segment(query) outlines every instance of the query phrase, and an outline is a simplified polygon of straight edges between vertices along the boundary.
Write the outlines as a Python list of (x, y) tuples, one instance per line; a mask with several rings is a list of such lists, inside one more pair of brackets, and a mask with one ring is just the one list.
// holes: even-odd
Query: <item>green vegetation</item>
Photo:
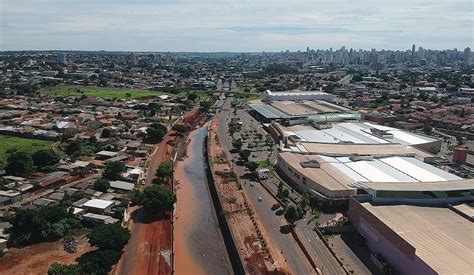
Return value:
[(74, 275), (85, 274), (108, 274), (112, 266), (120, 260), (124, 246), (128, 243), (130, 236), (128, 229), (121, 227), (120, 224), (100, 224), (93, 228), (91, 232), (87, 236), (91, 245), (98, 247), (98, 249), (87, 253), (80, 257), (78, 264), (68, 265), (57, 263), (53, 263), (48, 270), (48, 275), (62, 274)]
[(107, 179), (101, 178), (96, 180), (93, 185), (93, 189), (99, 191), (104, 192), (108, 189), (110, 188), (110, 183)]
[(41, 149), (36, 152), (32, 155), (32, 159), (34, 163), (35, 166), (42, 168), (49, 167), (55, 165), (59, 162), (61, 158), (60, 157), (54, 150), (50, 149)]
[(299, 214), (296, 207), (294, 205), (290, 204), (286, 209), (284, 213), (284, 216), (287, 221), (292, 225), (298, 220)]
[(7, 158), (7, 164), (5, 168), (6, 173), (10, 175), (19, 176), (27, 176), (32, 172), (34, 167), (33, 165), (33, 161), (30, 154), (27, 152), (22, 151), (18, 151), (10, 154)]
[(176, 201), (176, 197), (174, 193), (170, 190), (160, 185), (150, 185), (152, 186), (147, 186), (144, 190), (142, 199), (141, 203), (143, 206), (146, 212), (151, 213), (159, 214), (173, 209), (173, 206)]
[(116, 250), (121, 251), (128, 241), (130, 236), (128, 229), (124, 228), (119, 224), (102, 224), (93, 228), (92, 233), (91, 231), (88, 235), (90, 245), (96, 246), (100, 249), (105, 250)]
[(48, 275), (73, 275), (80, 274), (80, 269), (78, 265), (76, 264), (66, 265), (68, 264), (63, 264), (55, 262), (50, 267), (48, 271)]
[(337, 83), (344, 86), (350, 83), (353, 78), (354, 75), (353, 74), (349, 74), (344, 77), (345, 78), (340, 79)]
[(185, 134), (188, 130), (185, 125), (180, 124), (176, 124), (172, 126), (172, 130), (175, 130), (176, 131), (181, 135)]
[(34, 153), (39, 150), (44, 149), (48, 149), (52, 147), (53, 142), (40, 140), (30, 139), (1, 135), (0, 136), (0, 168), (5, 167), (8, 154), (17, 151), (22, 151), (32, 153)]
[(156, 175), (164, 180), (167, 179), (171, 178), (173, 175), (173, 162), (170, 160), (168, 160), (164, 162), (159, 165)]
[(167, 128), (161, 124), (157, 123), (154, 123), (148, 127), (147, 130), (146, 142), (151, 143), (157, 143), (161, 142), (161, 141), (166, 134), (167, 132)]
[(65, 206), (50, 206), (31, 209), (19, 208), (13, 217), (9, 221), (13, 226), (7, 230), (9, 234), (9, 240), (15, 244), (22, 245), (36, 243), (46, 241), (55, 241), (67, 235), (73, 229), (81, 227), (80, 222), (76, 220), (71, 212), (67, 210)]
[(125, 164), (119, 161), (114, 161), (106, 164), (105, 167), (103, 174), (103, 177), (106, 179), (113, 180), (117, 180), (120, 178), (120, 174), (126, 171), (126, 169)]
[(176, 94), (171, 94), (162, 92), (146, 90), (136, 89), (122, 89), (118, 88), (98, 87), (69, 86), (57, 86), (55, 87), (49, 87), (40, 91), (40, 92), (48, 95), (59, 96), (73, 96), (80, 97), (84, 95), (88, 97), (101, 97), (105, 99), (122, 99), (137, 98), (149, 96), (158, 96), (162, 95), (177, 96)]

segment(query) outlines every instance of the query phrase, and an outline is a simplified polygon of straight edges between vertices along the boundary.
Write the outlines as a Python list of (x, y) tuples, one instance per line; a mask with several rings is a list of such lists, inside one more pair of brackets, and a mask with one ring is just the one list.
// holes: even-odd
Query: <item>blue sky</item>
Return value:
[(437, 49), (474, 47), (473, 0), (401, 0), (397, 1), (375, 0), (333, 0), (329, 1), (311, 0), (185, 0), (181, 1), (161, 0), (0, 0), (0, 50), (35, 49), (91, 50), (156, 51), (272, 51), (305, 49), (307, 45), (311, 48), (339, 48), (344, 44), (347, 48), (410, 49), (412, 43), (427, 48)]

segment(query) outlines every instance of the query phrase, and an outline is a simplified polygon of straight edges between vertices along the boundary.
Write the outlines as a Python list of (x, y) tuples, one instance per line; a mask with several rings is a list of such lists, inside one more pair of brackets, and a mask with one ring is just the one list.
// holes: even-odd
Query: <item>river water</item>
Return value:
[(175, 168), (175, 177), (179, 183), (177, 186), (177, 203), (175, 229), (176, 248), (175, 251), (175, 266), (176, 274), (232, 274), (231, 266), (221, 233), (218, 224), (208, 187), (205, 173), (203, 152), (204, 148), (204, 141), (207, 134), (207, 127), (205, 126), (194, 131), (190, 136), (191, 141), (187, 151), (188, 157), (182, 161), (178, 162)]

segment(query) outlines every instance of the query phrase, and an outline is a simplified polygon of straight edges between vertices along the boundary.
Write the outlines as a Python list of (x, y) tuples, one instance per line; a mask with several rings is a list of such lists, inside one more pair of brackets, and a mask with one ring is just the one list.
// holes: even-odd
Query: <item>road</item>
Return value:
[[(257, 185), (253, 187), (249, 185), (243, 185), (243, 189), (259, 220), (264, 227), (266, 233), (271, 239), (272, 243), (276, 245), (278, 250), (280, 250), (283, 256), (287, 261), (289, 267), (294, 274), (310, 274), (314, 272), (309, 262), (291, 234), (284, 234), (280, 232), (280, 226), (287, 224), (282, 217), (275, 214), (275, 212), (271, 210), (272, 205), (276, 203), (272, 196), (266, 192), (263, 188)], [(226, 150), (229, 160), (234, 158), (229, 152), (231, 145), (230, 138), (226, 132), (227, 118), (231, 101), (228, 99), (225, 103), (223, 108), (218, 127), (218, 132), (219, 140)], [(246, 173), (247, 173), (246, 168), (240, 166), (234, 165), (234, 170), (239, 177)], [(258, 202), (258, 197), (262, 196), (262, 202)]]
[[(279, 245), (280, 247), (291, 248), (291, 245), (297, 245), (292, 236), (280, 233), (278, 227), (286, 223), (282, 216), (278, 216), (270, 209), (272, 205), (278, 203), (262, 186), (256, 184), (252, 187), (249, 185), (244, 185), (244, 190), (254, 206), (256, 206), (256, 211), (259, 216), (263, 218), (265, 228), (269, 228), (269, 233), (278, 233), (270, 236), (275, 240), (279, 240), (284, 236), (292, 240), (283, 240)], [(341, 266), (337, 260), (319, 237), (317, 233), (313, 231), (314, 223), (307, 224), (303, 220), (296, 223), (296, 231), (301, 241), (314, 261), (324, 274), (347, 274)], [(226, 131), (226, 127), (229, 122), (227, 118), (229, 114), (230, 100), (227, 100), (223, 109), (223, 114), (219, 123), (219, 137), (230, 159), (234, 158), (228, 153), (232, 146), (230, 138)], [(243, 125), (250, 125), (262, 133), (266, 133), (261, 127), (259, 122), (258, 122), (246, 112), (239, 110), (238, 116)], [(234, 165), (237, 174), (240, 176), (247, 172), (245, 167)], [(300, 252), (305, 257), (298, 245), (297, 249), (293, 247), (290, 251), (296, 250)], [(262, 202), (257, 201), (259, 196), (263, 198)], [(290, 268), (294, 265), (289, 262)], [(270, 159), (274, 162), (274, 156)], [(278, 230), (274, 230), (276, 226)], [(301, 273), (294, 271), (298, 274)], [(291, 253), (294, 255), (297, 253)]]

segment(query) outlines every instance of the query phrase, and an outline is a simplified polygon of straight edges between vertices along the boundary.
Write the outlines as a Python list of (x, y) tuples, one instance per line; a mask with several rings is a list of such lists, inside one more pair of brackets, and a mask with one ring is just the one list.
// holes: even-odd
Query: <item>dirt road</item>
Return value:
[[(127, 246), (121, 259), (112, 272), (114, 274), (122, 274), (126, 275), (137, 274), (171, 274), (171, 267), (172, 227), (172, 221), (170, 217), (165, 217), (161, 219), (150, 221), (146, 220), (141, 209), (130, 209), (132, 217), (130, 227), (131, 233), (131, 237)], [(147, 185), (151, 183), (159, 165), (168, 158), (168, 147), (167, 143), (175, 137), (169, 134), (157, 146), (157, 148), (149, 158), (150, 163), (146, 183)]]

